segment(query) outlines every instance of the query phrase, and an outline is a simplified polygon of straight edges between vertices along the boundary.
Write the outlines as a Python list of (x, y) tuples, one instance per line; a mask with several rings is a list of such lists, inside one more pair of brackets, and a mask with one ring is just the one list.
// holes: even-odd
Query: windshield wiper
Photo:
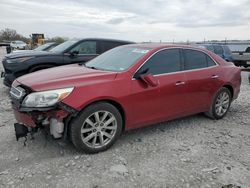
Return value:
[(84, 65), (86, 67), (92, 69), (98, 70), (96, 67), (92, 66), (88, 66)]

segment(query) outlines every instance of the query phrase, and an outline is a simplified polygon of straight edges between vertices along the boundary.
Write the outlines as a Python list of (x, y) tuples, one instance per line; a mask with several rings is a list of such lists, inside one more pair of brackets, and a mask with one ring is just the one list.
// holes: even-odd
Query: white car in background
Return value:
[(16, 40), (18, 41), (13, 41), (10, 43), (10, 47), (13, 49), (18, 49), (23, 50), (27, 48), (27, 44), (25, 42), (21, 41), (20, 41)]

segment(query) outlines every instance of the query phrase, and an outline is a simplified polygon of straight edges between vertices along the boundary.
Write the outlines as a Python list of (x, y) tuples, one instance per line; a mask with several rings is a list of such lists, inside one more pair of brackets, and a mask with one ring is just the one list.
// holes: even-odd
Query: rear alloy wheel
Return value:
[(230, 91), (227, 88), (223, 87), (217, 93), (214, 99), (212, 106), (210, 108), (209, 112), (204, 113), (211, 118), (214, 119), (220, 119), (224, 117), (228, 111), (229, 110), (232, 98)]
[(122, 120), (121, 116), (119, 112), (112, 104), (106, 103), (100, 102), (102, 103), (97, 103), (86, 108), (74, 121), (71, 126), (71, 138), (73, 143), (77, 149), (84, 151), (88, 153), (96, 153), (107, 149), (111, 147), (121, 133), (122, 129)]

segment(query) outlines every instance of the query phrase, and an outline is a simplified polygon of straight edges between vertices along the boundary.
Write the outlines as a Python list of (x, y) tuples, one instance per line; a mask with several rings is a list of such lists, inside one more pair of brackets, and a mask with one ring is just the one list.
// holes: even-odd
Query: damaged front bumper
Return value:
[[(25, 108), (19, 107), (14, 103), (12, 101), (12, 106), (17, 123), (15, 125), (16, 138), (25, 137), (30, 132), (35, 132), (33, 131), (39, 129), (44, 129), (49, 130), (49, 133), (55, 138), (67, 137), (68, 127), (69, 122), (72, 117), (77, 115), (78, 112), (70, 107), (65, 105), (66, 104), (60, 103), (54, 107), (46, 108)], [(24, 133), (26, 129), (21, 127), (26, 126), (27, 128), (26, 134)], [(21, 130), (22, 131), (17, 131), (17, 130)]]
[[(62, 102), (55, 103), (55, 105), (48, 107), (25, 107), (22, 105), (24, 98), (33, 92), (33, 91), (25, 86), (20, 85), (16, 80), (12, 86), (10, 91), (10, 95), (12, 103), (12, 106), (17, 124), (15, 124), (16, 135), (17, 139), (26, 135), (25, 132), (29, 133), (36, 132), (38, 128), (44, 129), (49, 131), (51, 135), (55, 138), (60, 138), (63, 136), (67, 137), (68, 125), (71, 118), (77, 115), (78, 111), (67, 105)], [(23, 128), (23, 126), (27, 127), (28, 129)], [(22, 131), (16, 131), (20, 129)]]

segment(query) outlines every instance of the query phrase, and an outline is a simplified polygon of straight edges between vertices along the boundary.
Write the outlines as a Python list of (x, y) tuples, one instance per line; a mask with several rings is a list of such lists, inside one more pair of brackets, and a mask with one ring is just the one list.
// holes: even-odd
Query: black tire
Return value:
[[(112, 146), (121, 134), (122, 132), (122, 123), (123, 125), (122, 117), (120, 113), (116, 107), (109, 103), (105, 102), (99, 102), (94, 104), (93, 104), (84, 109), (72, 122), (70, 126), (70, 132), (71, 140), (75, 147), (80, 151), (82, 151), (86, 153), (97, 153), (106, 150)], [(99, 113), (103, 112), (107, 112), (111, 114), (115, 119), (116, 124), (117, 122), (116, 130), (113, 134), (113, 137), (104, 145), (97, 148), (91, 147), (82, 140), (84, 140), (83, 135), (81, 132), (82, 128), (85, 124), (87, 119), (91, 117), (95, 112)], [(84, 138), (86, 139), (90, 134), (94, 134), (95, 133), (91, 132)], [(97, 137), (100, 143), (100, 139), (98, 135), (94, 136)], [(96, 135), (99, 132), (96, 130), (94, 131), (97, 131)]]
[[(214, 97), (213, 101), (208, 112), (205, 112), (205, 115), (212, 119), (222, 119), (227, 113), (230, 107), (232, 100), (232, 95), (228, 88), (224, 87), (222, 87), (216, 94)], [(229, 102), (228, 106), (226, 110), (223, 114), (218, 114), (216, 111), (216, 103), (218, 99), (218, 98), (222, 93), (226, 93), (229, 97)]]
[(55, 66), (51, 65), (42, 65), (40, 66), (33, 67), (29, 70), (29, 74), (30, 73), (41, 70), (51, 68)]

